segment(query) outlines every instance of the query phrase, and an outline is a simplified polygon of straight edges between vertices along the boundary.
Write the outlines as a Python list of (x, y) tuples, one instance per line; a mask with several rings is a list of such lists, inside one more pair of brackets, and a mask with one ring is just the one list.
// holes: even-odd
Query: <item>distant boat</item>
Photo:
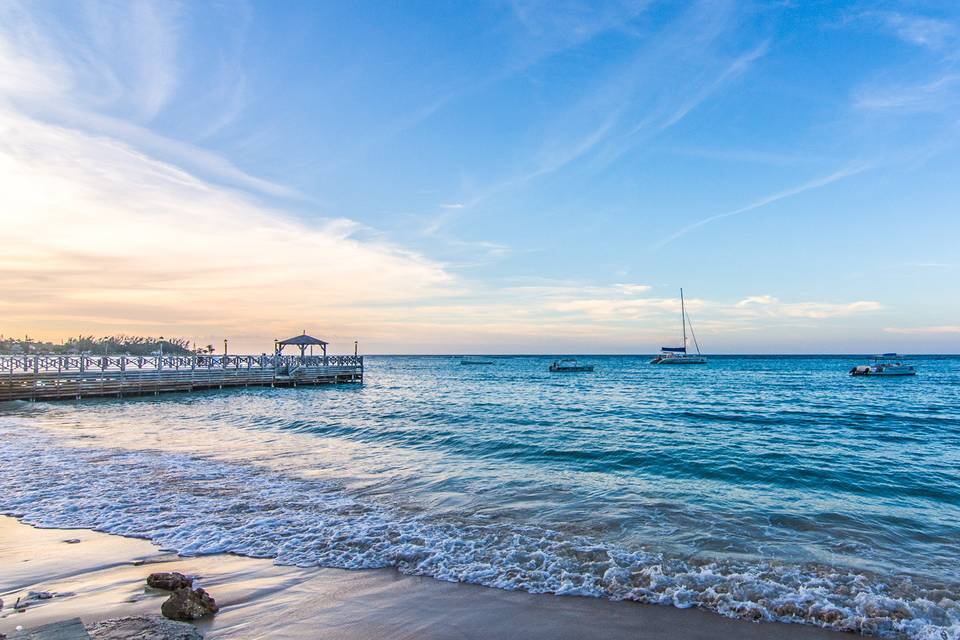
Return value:
[(461, 359), (460, 364), (463, 365), (489, 365), (493, 364), (493, 360), (479, 357), (475, 356), (466, 356)]
[[(683, 341), (683, 346), (679, 347), (661, 347), (661, 353), (651, 360), (649, 364), (706, 364), (707, 360), (700, 352), (699, 345), (694, 334), (692, 326), (686, 313), (682, 288), (680, 288)], [(696, 349), (696, 355), (687, 353), (687, 328), (688, 324)]]
[(903, 364), (901, 357), (895, 353), (885, 353), (872, 358), (872, 364), (854, 366), (850, 371), (851, 376), (909, 376), (916, 375), (915, 367), (909, 365)]
[(590, 372), (594, 371), (594, 366), (590, 365), (580, 365), (577, 360), (568, 358), (555, 361), (550, 365), (549, 370), (551, 372)]

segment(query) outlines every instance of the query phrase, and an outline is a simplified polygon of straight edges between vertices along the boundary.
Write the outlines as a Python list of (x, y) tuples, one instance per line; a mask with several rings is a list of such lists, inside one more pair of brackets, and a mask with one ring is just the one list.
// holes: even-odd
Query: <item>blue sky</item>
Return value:
[(0, 198), (6, 233), (0, 332), (58, 338), (75, 332), (164, 332), (205, 341), (228, 337), (253, 350), (304, 326), (346, 348), (359, 337), (371, 352), (648, 352), (677, 338), (677, 289), (684, 286), (701, 343), (712, 352), (960, 352), (958, 285), (960, 222), (960, 7), (955, 3), (532, 2), (444, 3), (59, 2), (3, 3), (0, 19), (0, 158), (7, 183)]

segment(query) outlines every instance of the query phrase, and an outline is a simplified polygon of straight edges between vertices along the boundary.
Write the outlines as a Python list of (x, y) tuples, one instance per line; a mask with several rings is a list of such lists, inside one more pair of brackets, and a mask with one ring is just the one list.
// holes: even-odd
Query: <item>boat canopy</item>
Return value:
[(665, 352), (682, 353), (686, 353), (686, 347), (661, 347), (661, 351)]
[(898, 354), (896, 353), (884, 353), (879, 357), (898, 357)]

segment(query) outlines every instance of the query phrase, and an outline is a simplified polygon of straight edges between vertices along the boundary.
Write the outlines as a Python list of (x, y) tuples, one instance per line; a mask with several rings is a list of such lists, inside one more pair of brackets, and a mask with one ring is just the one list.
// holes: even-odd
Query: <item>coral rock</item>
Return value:
[(176, 590), (161, 606), (161, 612), (168, 619), (183, 621), (195, 620), (216, 612), (220, 610), (214, 599), (202, 589), (181, 588)]
[(175, 591), (179, 589), (192, 587), (193, 579), (178, 572), (162, 572), (160, 573), (153, 573), (148, 576), (147, 580), (147, 585), (153, 588)]

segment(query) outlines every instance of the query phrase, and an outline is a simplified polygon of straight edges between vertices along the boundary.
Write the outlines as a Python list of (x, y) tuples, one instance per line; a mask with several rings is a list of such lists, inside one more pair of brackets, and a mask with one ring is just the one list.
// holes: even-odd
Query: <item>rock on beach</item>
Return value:
[(203, 636), (196, 628), (187, 623), (168, 620), (158, 616), (132, 616), (94, 623), (87, 626), (87, 630), (90, 636), (94, 640), (202, 640)]
[(184, 588), (192, 588), (193, 578), (177, 572), (160, 572), (158, 573), (153, 573), (148, 576), (146, 581), (148, 586), (154, 588), (173, 591)]
[(210, 614), (218, 612), (219, 608), (214, 599), (201, 588), (196, 589), (182, 588), (174, 591), (172, 595), (162, 604), (161, 611), (164, 616), (172, 620), (185, 621), (196, 620)]

